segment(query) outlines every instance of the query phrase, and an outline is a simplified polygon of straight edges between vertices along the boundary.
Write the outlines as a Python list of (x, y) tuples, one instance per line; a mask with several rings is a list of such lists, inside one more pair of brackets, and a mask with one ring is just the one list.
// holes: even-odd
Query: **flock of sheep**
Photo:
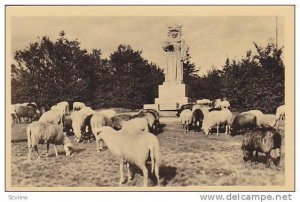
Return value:
[[(74, 141), (78, 142), (96, 140), (96, 151), (99, 152), (103, 149), (103, 141), (111, 152), (116, 156), (120, 163), (120, 184), (125, 183), (126, 179), (123, 174), (123, 166), (126, 165), (128, 175), (127, 179), (131, 180), (130, 164), (134, 164), (142, 170), (144, 178), (144, 186), (148, 185), (148, 171), (146, 167), (146, 162), (149, 156), (151, 160), (151, 173), (155, 174), (159, 185), (160, 148), (158, 139), (155, 135), (160, 128), (159, 113), (153, 109), (144, 109), (133, 115), (128, 113), (117, 114), (114, 110), (109, 109), (100, 111), (95, 111), (81, 102), (73, 102), (73, 112), (69, 111), (70, 107), (68, 102), (59, 102), (48, 111), (43, 107), (38, 107), (35, 102), (12, 105), (11, 115), (14, 122), (21, 123), (22, 118), (27, 118), (31, 123), (27, 126), (28, 159), (31, 160), (32, 156), (32, 151), (36, 151), (38, 158), (40, 158), (37, 146), (39, 144), (47, 144), (47, 156), (49, 149), (49, 145), (53, 143), (56, 156), (58, 156), (56, 145), (63, 145), (67, 156), (73, 155), (74, 147), (68, 136), (74, 133)], [(267, 158), (266, 166), (270, 166), (271, 159), (270, 152), (275, 149), (277, 159), (276, 163), (278, 166), (280, 159), (281, 136), (278, 130), (279, 121), (284, 119), (285, 110), (283, 105), (277, 108), (276, 115), (268, 114), (264, 114), (258, 110), (251, 110), (240, 114), (233, 118), (232, 112), (229, 109), (231, 104), (225, 99), (218, 99), (211, 101), (207, 99), (198, 100), (196, 104), (188, 104), (181, 106), (177, 114), (180, 118), (182, 126), (187, 133), (192, 125), (196, 131), (203, 130), (206, 135), (211, 134), (216, 126), (218, 136), (219, 134), (219, 127), (225, 126), (226, 130), (225, 134), (235, 135), (240, 134), (244, 135), (242, 146), (245, 161), (249, 160), (256, 161), (258, 152), (262, 152), (266, 154)], [(256, 152), (254, 159), (253, 152)]]

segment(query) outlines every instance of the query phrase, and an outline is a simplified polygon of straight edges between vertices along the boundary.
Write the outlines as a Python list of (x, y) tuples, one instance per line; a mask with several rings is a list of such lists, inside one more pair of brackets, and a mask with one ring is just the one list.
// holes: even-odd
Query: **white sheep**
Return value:
[(124, 122), (124, 123), (121, 130), (124, 131), (129, 132), (133, 132), (133, 133), (141, 131), (149, 131), (148, 127), (148, 123), (146, 119), (144, 118), (136, 118), (132, 119), (128, 121)]
[(263, 117), (263, 112), (262, 112), (259, 110), (250, 110), (248, 111), (240, 113), (243, 114), (249, 113), (255, 115), (257, 119), (257, 123), (258, 125), (256, 126), (261, 127), (261, 123), (260, 125), (261, 120)]
[(192, 111), (188, 109), (183, 110), (180, 114), (180, 121), (182, 126), (185, 130), (186, 134), (189, 130), (189, 127), (192, 123), (193, 115)]
[(208, 135), (211, 131), (211, 129), (215, 126), (217, 126), (217, 135), (219, 135), (219, 126), (221, 125), (225, 125), (226, 127), (225, 135), (226, 133), (227, 135), (230, 128), (230, 125), (232, 117), (232, 112), (231, 114), (230, 110), (225, 108), (219, 111), (212, 111), (204, 115), (204, 119), (203, 121), (202, 128), (205, 134)]
[(225, 108), (229, 109), (230, 107), (230, 102), (227, 100), (223, 100), (225, 101), (221, 101), (220, 106), (221, 109)]
[(197, 100), (196, 103), (200, 105), (210, 105), (211, 103), (212, 102), (208, 99), (200, 99), (202, 100)]
[(65, 115), (69, 115), (70, 114), (69, 109), (69, 103), (65, 101), (61, 101), (63, 102), (59, 102), (56, 106), (62, 110), (64, 114)]
[(66, 156), (70, 156), (72, 151), (73, 147), (69, 138), (63, 132), (63, 128), (61, 123), (61, 125), (57, 125), (38, 121), (32, 123), (28, 125), (26, 132), (27, 132), (27, 140), (29, 152), (28, 155), (28, 160), (31, 160), (32, 152), (32, 150), (35, 150), (38, 156), (39, 159), (40, 157), (38, 151), (37, 145), (40, 144), (47, 144), (47, 155), (48, 157), (49, 149), (49, 144), (53, 144), (54, 146), (56, 156), (58, 157), (58, 153), (57, 150), (56, 145), (63, 145), (66, 153)]
[(260, 118), (259, 122), (261, 127), (262, 126), (267, 126), (276, 127), (277, 122), (277, 118), (276, 115), (272, 114), (262, 114), (264, 115)]
[(60, 110), (56, 108), (57, 109), (53, 109), (42, 114), (42, 115), (39, 120), (39, 121), (49, 123), (57, 124), (57, 125), (61, 123), (62, 123), (63, 119), (63, 114), (62, 116), (61, 110)]
[(285, 105), (283, 105), (279, 106), (276, 110), (276, 116), (278, 120), (284, 120), (285, 118)]
[(79, 110), (86, 106), (84, 103), (80, 102), (74, 102), (73, 105), (73, 110)]
[(156, 136), (151, 133), (145, 131), (141, 131), (136, 133), (129, 133), (121, 131), (117, 131), (110, 127), (106, 126), (98, 129), (97, 136), (100, 136), (101, 139), (103, 139), (109, 150), (119, 159), (120, 163), (120, 179), (119, 183), (121, 184), (125, 182), (123, 171), (123, 165), (126, 161), (128, 172), (128, 179), (131, 180), (132, 178), (130, 171), (130, 164), (134, 164), (142, 170), (144, 178), (144, 182), (143, 185), (146, 186), (148, 185), (148, 171), (146, 166), (146, 162), (150, 153), (151, 163), (151, 171), (156, 177), (159, 185), (159, 173), (160, 153), (160, 149), (159, 142)]
[(102, 110), (99, 112), (105, 116), (110, 119), (115, 116), (116, 116), (117, 113), (115, 113), (117, 112), (111, 109), (104, 109), (106, 110)]
[(96, 151), (99, 152), (102, 150), (103, 144), (102, 140), (96, 135), (97, 133), (97, 129), (102, 127), (105, 126), (110, 126), (111, 121), (101, 113), (100, 112), (96, 112), (91, 118), (91, 128), (92, 132), (95, 137), (96, 141)]

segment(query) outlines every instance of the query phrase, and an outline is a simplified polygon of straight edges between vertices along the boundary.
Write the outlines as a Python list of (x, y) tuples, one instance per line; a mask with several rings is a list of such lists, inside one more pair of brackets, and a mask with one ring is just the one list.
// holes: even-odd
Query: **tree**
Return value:
[(30, 44), (26, 49), (16, 51), (14, 57), (17, 64), (12, 66), (12, 93), (13, 103), (18, 102), (32, 101), (39, 102), (45, 102), (51, 105), (60, 101), (65, 100), (71, 102), (76, 100), (81, 101), (87, 101), (89, 98), (90, 87), (92, 87), (95, 80), (94, 76), (95, 72), (95, 62), (98, 60), (93, 60), (93, 56), (101, 52), (93, 52), (90, 56), (85, 49), (81, 49), (78, 40), (71, 41), (65, 38), (65, 33), (62, 31), (56, 41), (51, 41), (48, 37), (44, 36), (40, 41)]

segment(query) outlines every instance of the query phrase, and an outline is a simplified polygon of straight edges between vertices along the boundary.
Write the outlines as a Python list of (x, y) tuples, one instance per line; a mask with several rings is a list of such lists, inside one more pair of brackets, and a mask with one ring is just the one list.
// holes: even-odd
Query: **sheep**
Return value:
[(101, 110), (100, 113), (107, 117), (109, 119), (110, 119), (115, 116), (116, 116), (116, 112), (114, 110), (110, 109), (105, 109), (107, 110)]
[(192, 113), (192, 122), (194, 125), (194, 131), (196, 132), (198, 131), (199, 133), (202, 127), (202, 123), (204, 118), (204, 115), (201, 109), (195, 109)]
[(101, 113), (99, 112), (95, 112), (97, 113), (94, 113), (90, 120), (91, 130), (94, 136), (95, 136), (96, 142), (96, 151), (99, 152), (102, 150), (103, 146), (103, 142), (99, 136), (96, 136), (97, 132), (97, 129), (102, 127), (105, 126), (112, 126), (111, 123), (112, 123), (111, 120), (110, 120)]
[(231, 129), (230, 131), (232, 136), (234, 136), (240, 133), (240, 132), (244, 132), (244, 131), (249, 129), (250, 130), (254, 129), (258, 126), (257, 117), (254, 115), (250, 113), (245, 113), (247, 114), (240, 114), (235, 117), (231, 125)]
[(32, 122), (32, 120), (38, 117), (38, 114), (36, 113), (36, 109), (33, 108), (29, 106), (16, 105), (14, 111), (15, 109), (15, 113), (14, 113), (18, 120), (17, 122), (20, 123), (20, 118), (24, 117), (28, 118), (28, 121)]
[(47, 157), (49, 154), (49, 144), (53, 144), (54, 146), (56, 157), (58, 157), (58, 153), (57, 150), (56, 145), (60, 145), (62, 144), (66, 153), (66, 156), (70, 156), (72, 151), (73, 147), (69, 138), (63, 133), (63, 129), (62, 125), (57, 125), (38, 121), (32, 123), (28, 125), (26, 132), (27, 132), (27, 136), (28, 150), (29, 150), (28, 155), (28, 160), (31, 160), (32, 156), (32, 150), (35, 150), (38, 156), (39, 159), (40, 157), (38, 151), (37, 145), (40, 144), (47, 144)]
[(220, 106), (221, 109), (225, 108), (229, 109), (230, 107), (230, 102), (226, 100), (222, 100), (224, 101), (221, 101)]
[(160, 127), (160, 116), (158, 111), (154, 109), (143, 109), (139, 111), (138, 114), (143, 113), (151, 113), (155, 118), (154, 128), (157, 129)]
[(189, 127), (192, 123), (193, 115), (191, 110), (189, 109), (184, 109), (180, 114), (180, 120), (181, 124), (185, 131), (186, 134), (189, 130)]
[[(265, 164), (266, 167), (269, 167), (271, 162), (271, 157), (270, 153), (272, 150), (276, 150), (276, 160), (275, 165), (279, 166), (280, 160), (281, 146), (282, 142), (282, 138), (278, 131), (275, 128), (271, 127), (267, 127), (263, 128), (257, 128), (253, 130), (244, 132), (244, 137), (241, 148), (243, 152), (243, 157), (244, 161), (249, 161), (247, 160), (256, 161), (258, 160), (258, 152), (261, 152), (265, 154), (267, 158), (267, 160)], [(256, 151), (255, 158), (253, 156), (253, 152)]]
[(285, 105), (283, 105), (279, 106), (276, 110), (276, 114), (277, 120), (284, 120), (285, 118)]
[(176, 116), (179, 117), (182, 111), (186, 109), (188, 109), (192, 110), (192, 109), (194, 105), (195, 104), (190, 103), (188, 104), (182, 105), (179, 110), (177, 110)]
[(259, 110), (250, 110), (248, 111), (240, 113), (243, 114), (249, 113), (255, 115), (257, 118), (258, 123), (258, 127), (261, 127), (260, 122), (261, 118), (262, 119), (263, 114), (264, 113)]
[(211, 103), (212, 102), (208, 99), (200, 99), (202, 100), (198, 100), (197, 99), (196, 104), (203, 105), (208, 105), (208, 107)]
[(69, 109), (69, 103), (65, 101), (61, 102), (59, 102), (56, 106), (63, 110), (64, 115), (69, 115), (70, 114)]
[(123, 126), (121, 130), (124, 131), (128, 132), (132, 132), (134, 133), (140, 131), (149, 131), (149, 128), (147, 120), (144, 118), (135, 118), (133, 119), (132, 119), (128, 121), (124, 122)]
[(43, 114), (42, 115), (39, 120), (39, 121), (49, 123), (57, 124), (57, 125), (63, 122), (64, 117), (62, 113), (61, 114), (61, 110), (57, 109), (52, 110), (48, 111)]
[(217, 135), (219, 135), (219, 126), (221, 125), (225, 125), (226, 129), (225, 134), (229, 134), (228, 133), (230, 126), (229, 126), (231, 121), (232, 115), (232, 114), (229, 109), (228, 109), (225, 108), (220, 111), (212, 111), (206, 114), (203, 121), (202, 128), (205, 134), (208, 135), (211, 131), (212, 127), (217, 126)]
[(146, 166), (146, 162), (150, 153), (151, 165), (151, 173), (155, 174), (157, 181), (158, 186), (159, 184), (159, 175), (160, 153), (160, 149), (159, 142), (156, 136), (146, 131), (141, 131), (134, 133), (130, 133), (122, 131), (117, 131), (110, 127), (102, 127), (97, 130), (97, 136), (100, 136), (101, 139), (103, 139), (109, 150), (119, 159), (120, 173), (120, 179), (119, 184), (125, 183), (123, 172), (123, 166), (124, 162), (126, 162), (128, 174), (128, 180), (132, 180), (130, 169), (130, 164), (134, 164), (142, 170), (144, 178), (143, 183), (144, 187), (148, 185), (148, 171)]
[(96, 113), (89, 107), (85, 107), (78, 111), (74, 111), (71, 115), (70, 117), (72, 120), (72, 124), (73, 132), (75, 136), (75, 139), (73, 139), (79, 143), (81, 141), (82, 133), (83, 133), (85, 129), (83, 129), (84, 125), (84, 121), (86, 117), (90, 115)]
[(73, 105), (73, 110), (76, 110), (77, 111), (81, 109), (86, 106), (84, 103), (80, 102), (74, 102)]
[(133, 116), (130, 114), (119, 114), (111, 118), (112, 122), (112, 127), (117, 130), (120, 130), (125, 122), (130, 120), (130, 118), (131, 120)]
[(270, 126), (272, 127), (276, 127), (277, 123), (277, 119), (276, 115), (270, 114), (263, 114), (260, 119), (259, 122), (262, 127)]
[(214, 99), (216, 100), (212, 100), (211, 103), (212, 108), (221, 108), (221, 104), (222, 100), (220, 99)]

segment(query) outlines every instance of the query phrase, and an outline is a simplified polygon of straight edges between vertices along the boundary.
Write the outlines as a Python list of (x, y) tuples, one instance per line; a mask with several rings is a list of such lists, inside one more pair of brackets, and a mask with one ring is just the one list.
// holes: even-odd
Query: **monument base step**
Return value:
[(159, 111), (160, 116), (163, 117), (178, 117), (176, 115), (177, 111)]

